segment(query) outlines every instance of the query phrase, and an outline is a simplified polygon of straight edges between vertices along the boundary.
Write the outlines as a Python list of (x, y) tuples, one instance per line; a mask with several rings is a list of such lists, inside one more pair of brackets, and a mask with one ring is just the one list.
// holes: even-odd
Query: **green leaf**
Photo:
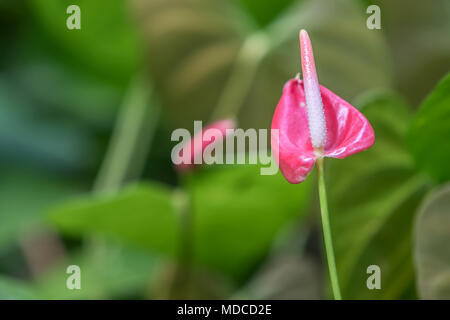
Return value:
[[(373, 126), (376, 137), (375, 143), (370, 149), (342, 160), (332, 160), (328, 169), (327, 186), (329, 191), (330, 217), (336, 254), (338, 273), (344, 299), (390, 299), (414, 297), (413, 284), (414, 279), (411, 252), (411, 231), (415, 209), (424, 193), (426, 184), (425, 178), (415, 173), (412, 159), (405, 150), (404, 137), (410, 116), (408, 109), (400, 99), (390, 94), (380, 94), (367, 98), (361, 106), (363, 112)], [(369, 276), (366, 272), (369, 265), (378, 265), (381, 269), (381, 290), (369, 290), (365, 284)]]
[(411, 151), (414, 156), (418, 166), (429, 174), (436, 180), (440, 182), (450, 180), (450, 168), (448, 164), (450, 163), (450, 74), (448, 74), (436, 87), (422, 104), (410, 126), (408, 134), (408, 143)]
[(65, 203), (53, 209), (49, 214), (49, 219), (66, 233), (76, 235), (92, 233), (104, 235), (151, 249), (159, 253), (174, 254), (176, 247), (177, 224), (174, 207), (172, 201), (172, 194), (170, 190), (161, 185), (146, 183), (126, 187), (120, 193), (103, 194), (85, 197)]
[(414, 253), (416, 266), (418, 287), (420, 298), (425, 299), (450, 299), (450, 252), (448, 248), (448, 244), (450, 240), (450, 184), (446, 184), (433, 191), (424, 203), (415, 222), (414, 237)]
[(114, 78), (118, 81), (126, 81), (137, 67), (139, 56), (137, 37), (131, 19), (128, 15), (126, 1), (118, 0), (98, 0), (94, 1), (86, 0), (80, 0), (76, 2), (81, 11), (81, 30), (67, 30), (66, 21), (69, 16), (66, 12), (67, 8), (74, 3), (69, 0), (54, 1), (38, 0), (30, 0), (31, 8), (38, 19), (44, 27), (46, 32), (76, 61), (81, 61), (83, 65), (105, 76)]
[(344, 98), (353, 98), (359, 93), (371, 88), (390, 87), (391, 80), (387, 50), (381, 34), (365, 28), (365, 10), (355, 1), (338, 0), (333, 2), (322, 0), (295, 1), (263, 29), (255, 25), (253, 19), (249, 19), (247, 12), (234, 2), (202, 0), (147, 1), (141, 0), (137, 2), (135, 11), (139, 12), (140, 24), (149, 48), (149, 62), (152, 75), (159, 95), (165, 103), (165, 110), (173, 127), (191, 128), (193, 120), (214, 118), (237, 115), (241, 128), (268, 128), (284, 83), (299, 71), (299, 52), (298, 33), (302, 27), (309, 31), (314, 47), (320, 81)]
[(189, 187), (194, 215), (194, 242), (195, 258), (199, 262), (231, 275), (240, 276), (249, 272), (267, 251), (275, 236), (283, 227), (301, 216), (310, 199), (310, 183), (306, 182), (299, 185), (292, 185), (286, 182), (280, 172), (276, 175), (260, 175), (260, 165), (227, 165), (204, 168), (196, 174), (190, 182)]
[[(230, 165), (204, 168), (189, 180), (189, 190), (194, 223), (193, 232), (194, 262), (233, 276), (241, 276), (250, 271), (265, 254), (278, 231), (297, 218), (309, 200), (309, 183), (304, 183), (299, 186), (293, 186), (287, 183), (280, 174), (269, 176), (261, 176), (258, 165)], [(144, 247), (155, 252), (173, 256), (177, 250), (180, 235), (175, 207), (175, 198), (170, 190), (153, 184), (141, 184), (123, 189), (117, 194), (93, 196), (87, 197), (61, 205), (50, 212), (49, 217), (60, 229), (69, 234), (77, 235), (86, 234), (101, 234)]]

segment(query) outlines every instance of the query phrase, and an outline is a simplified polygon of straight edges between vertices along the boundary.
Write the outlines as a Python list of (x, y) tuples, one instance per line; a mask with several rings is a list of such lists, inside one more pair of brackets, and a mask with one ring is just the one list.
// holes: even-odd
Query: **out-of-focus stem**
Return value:
[(324, 162), (323, 158), (318, 158), (316, 162), (318, 174), (318, 183), (322, 223), (324, 240), (327, 259), (332, 289), (335, 300), (342, 300), (339, 284), (334, 251), (333, 247), (331, 230), (328, 212), (327, 197), (324, 176)]
[(151, 98), (152, 94), (151, 89), (144, 76), (139, 76), (134, 80), (129, 89), (124, 100), (118, 115), (112, 137), (98, 175), (94, 185), (94, 192), (117, 191), (126, 180), (132, 178), (139, 176), (148, 152), (159, 115), (159, 109), (154, 103)]
[[(179, 231), (178, 254), (176, 264), (169, 291), (168, 298), (171, 299), (184, 299), (189, 298), (192, 277), (193, 231), (193, 213), (191, 209), (190, 199), (184, 190), (177, 190), (174, 194), (174, 202), (180, 218)], [(187, 179), (186, 175), (181, 177), (183, 181), (182, 185), (184, 185)], [(178, 291), (182, 292), (181, 295)]]
[(264, 32), (258, 32), (251, 35), (244, 41), (233, 66), (228, 80), (220, 96), (210, 119), (210, 122), (224, 118), (237, 117), (240, 110), (249, 91), (260, 62), (270, 50), (270, 44), (269, 39)]
[[(143, 75), (138, 75), (131, 83), (120, 108), (107, 151), (102, 163), (93, 187), (93, 193), (116, 192), (128, 180), (139, 177), (151, 146), (151, 142), (153, 138), (159, 116), (159, 105), (156, 104), (151, 87), (147, 78)], [(102, 238), (95, 236), (88, 236), (86, 240), (86, 249), (97, 264), (102, 265), (104, 262), (105, 251), (109, 248)]]

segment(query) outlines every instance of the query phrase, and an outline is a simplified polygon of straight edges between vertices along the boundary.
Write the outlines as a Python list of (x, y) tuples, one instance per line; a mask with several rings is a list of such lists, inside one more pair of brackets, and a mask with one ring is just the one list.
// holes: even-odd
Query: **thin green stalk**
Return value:
[(319, 158), (316, 163), (317, 167), (318, 175), (318, 182), (319, 194), (323, 232), (326, 253), (332, 289), (335, 300), (342, 300), (339, 284), (337, 271), (332, 240), (332, 237), (328, 212), (327, 198), (326, 191), (324, 176), (324, 162), (323, 158)]

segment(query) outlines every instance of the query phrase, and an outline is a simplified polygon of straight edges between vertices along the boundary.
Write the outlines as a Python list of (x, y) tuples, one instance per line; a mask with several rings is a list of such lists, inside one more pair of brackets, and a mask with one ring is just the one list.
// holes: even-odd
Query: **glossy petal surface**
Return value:
[(368, 121), (360, 111), (325, 87), (321, 86), (321, 92), (324, 105), (324, 109), (327, 128), (327, 138), (324, 150), (325, 156), (337, 158), (341, 159), (366, 149), (372, 146), (375, 139), (375, 135), (372, 127)]
[[(311, 142), (307, 114), (303, 82), (297, 79), (292, 79), (285, 84), (282, 96), (277, 106), (272, 122), (272, 129), (279, 129), (278, 137), (272, 133), (272, 146), (281, 171), (285, 178), (291, 183), (298, 183), (303, 181), (312, 169), (317, 156)], [(324, 156), (339, 158), (343, 158), (368, 148), (373, 144), (375, 136), (371, 126), (367, 120), (357, 109), (325, 87), (320, 86), (320, 90), (324, 107), (327, 135), (324, 150)]]
[(276, 108), (272, 122), (272, 130), (278, 130), (278, 137), (272, 132), (271, 139), (272, 151), (282, 173), (285, 178), (291, 183), (299, 183), (305, 180), (307, 176), (314, 166), (315, 159), (315, 155), (313, 147), (311, 143), (303, 84), (297, 79), (292, 79), (285, 84), (282, 96)]

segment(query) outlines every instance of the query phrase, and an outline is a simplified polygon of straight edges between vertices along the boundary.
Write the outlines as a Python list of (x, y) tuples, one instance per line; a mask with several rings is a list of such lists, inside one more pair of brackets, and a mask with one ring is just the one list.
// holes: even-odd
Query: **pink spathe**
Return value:
[(310, 38), (305, 30), (301, 30), (299, 36), (303, 77), (303, 81), (297, 78), (288, 81), (284, 86), (282, 96), (276, 108), (272, 121), (272, 130), (277, 130), (279, 134), (272, 134), (271, 139), (272, 151), (282, 173), (288, 182), (296, 184), (304, 181), (312, 169), (317, 158), (328, 157), (343, 158), (366, 149), (373, 145), (375, 138), (374, 131), (367, 119), (353, 106), (323, 86), (319, 85)]
[[(177, 170), (182, 171), (187, 171), (192, 169), (199, 164), (201, 164), (203, 152), (207, 146), (213, 143), (217, 143), (221, 141), (226, 137), (227, 133), (227, 129), (234, 129), (236, 126), (235, 121), (231, 119), (223, 119), (225, 120), (220, 120), (213, 123), (204, 128), (201, 132), (196, 133), (194, 136), (182, 149), (179, 156), (181, 157), (183, 156), (182, 152), (190, 152), (189, 163), (181, 163), (176, 166)], [(210, 139), (205, 138), (205, 133), (210, 129), (215, 129), (219, 131), (221, 135), (219, 139), (214, 139), (214, 136)]]

